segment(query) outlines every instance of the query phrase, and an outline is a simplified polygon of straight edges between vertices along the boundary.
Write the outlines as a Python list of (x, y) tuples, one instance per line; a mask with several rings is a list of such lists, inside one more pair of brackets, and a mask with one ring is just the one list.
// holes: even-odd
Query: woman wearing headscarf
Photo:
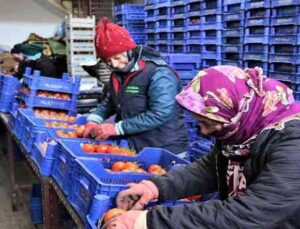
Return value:
[[(236, 67), (228, 66), (218, 66), (209, 68), (199, 72), (190, 84), (176, 97), (178, 102), (185, 108), (191, 111), (200, 122), (202, 133), (210, 135), (216, 138), (215, 146), (211, 153), (195, 162), (184, 167), (178, 167), (165, 175), (152, 178), (133, 185), (128, 189), (120, 192), (117, 198), (118, 207), (129, 210), (113, 219), (105, 228), (187, 228), (191, 229), (208, 228), (300, 228), (300, 133), (300, 106), (294, 100), (291, 90), (278, 81), (264, 77), (260, 68), (250, 69), (244, 71)], [(147, 211), (140, 210), (151, 200), (157, 199), (160, 201), (181, 199), (187, 196), (210, 193), (216, 191), (220, 193), (220, 200), (212, 200), (202, 203), (197, 203), (170, 207), (160, 206)]]
[[(139, 151), (145, 147), (158, 147), (167, 149), (174, 153), (180, 153), (185, 151), (188, 145), (187, 131), (182, 109), (176, 101), (175, 96), (180, 92), (181, 88), (180, 81), (174, 72), (167, 64), (163, 58), (154, 50), (146, 46), (137, 46), (126, 29), (110, 22), (105, 17), (99, 24), (96, 29), (95, 43), (97, 55), (104, 60), (112, 72), (110, 83), (110, 91), (109, 95), (91, 115), (87, 118), (88, 122), (86, 125), (84, 136), (90, 135), (102, 140), (112, 137), (119, 136), (128, 140), (129, 146)], [(102, 123), (108, 118), (116, 113), (116, 123)]]
[(16, 44), (11, 51), (11, 53), (14, 57), (15, 60), (19, 62), (16, 73), (13, 75), (19, 79), (23, 78), (23, 74), (25, 73), (25, 69), (27, 68), (31, 68), (33, 70), (37, 70), (41, 72), (41, 76), (51, 77), (56, 78), (61, 78), (62, 75), (58, 72), (56, 67), (51, 59), (47, 56), (43, 54), (43, 51), (45, 47), (43, 45), (35, 44)]

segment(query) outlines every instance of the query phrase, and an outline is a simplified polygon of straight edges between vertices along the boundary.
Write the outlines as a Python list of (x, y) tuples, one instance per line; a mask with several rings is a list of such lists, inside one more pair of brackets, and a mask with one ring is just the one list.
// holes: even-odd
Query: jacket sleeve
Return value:
[[(262, 168), (254, 180), (247, 188), (245, 193), (239, 197), (231, 198), (223, 201), (219, 200), (212, 200), (201, 204), (191, 204), (172, 207), (158, 207), (149, 211), (147, 215), (147, 224), (149, 229), (158, 228), (190, 228), (188, 229), (208, 228), (278, 228), (282, 223), (295, 216), (300, 209), (299, 205), (300, 185), (300, 155), (299, 151), (300, 139), (300, 135), (296, 138), (282, 139), (272, 144), (264, 157), (255, 162), (252, 161), (252, 166), (256, 166), (260, 163), (263, 163)], [(182, 176), (176, 175), (181, 180), (183, 186), (190, 182), (187, 188), (179, 188), (179, 193), (184, 189), (193, 189), (202, 183), (196, 181), (196, 178), (191, 179), (190, 175), (185, 176), (183, 173)], [(201, 180), (205, 179), (203, 171), (199, 170), (198, 179)], [(281, 136), (286, 136), (290, 134), (286, 132)], [(177, 192), (177, 186), (173, 189)]]
[(174, 73), (170, 69), (166, 67), (158, 67), (155, 71), (150, 83), (148, 91), (149, 105), (148, 110), (134, 117), (127, 119), (125, 119), (117, 124), (117, 128), (124, 134), (134, 134), (144, 132), (155, 128), (161, 125), (166, 122), (170, 118), (174, 108), (176, 102), (175, 97), (178, 92), (178, 80)]
[(94, 112), (87, 117), (87, 121), (89, 121), (97, 123), (101, 123), (112, 115), (115, 114), (115, 110), (113, 106), (112, 96), (109, 93), (106, 97), (100, 104), (100, 105), (93, 111)]

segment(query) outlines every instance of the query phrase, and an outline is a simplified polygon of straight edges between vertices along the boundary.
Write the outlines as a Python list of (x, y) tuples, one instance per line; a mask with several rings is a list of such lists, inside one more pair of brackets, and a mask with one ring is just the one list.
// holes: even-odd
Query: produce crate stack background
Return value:
[(73, 76), (89, 76), (82, 68), (80, 64), (88, 59), (93, 60), (91, 59), (96, 59), (96, 55), (94, 43), (95, 29), (95, 25), (96, 21), (95, 17), (79, 18), (75, 18), (71, 16), (66, 18), (66, 26), (67, 48), (67, 56), (68, 72)]
[(270, 18), (271, 14), (270, 4), (270, 0), (263, 0), (257, 1), (251, 0), (247, 0), (245, 7), (245, 29), (244, 44), (243, 67), (248, 68), (259, 66), (263, 68), (265, 74), (267, 74), (269, 65), (268, 66), (269, 56), (270, 29), (271, 22)]
[(25, 107), (30, 108), (41, 108), (58, 109), (63, 111), (76, 113), (76, 108), (77, 98), (79, 91), (80, 81), (80, 77), (71, 77), (67, 74), (64, 74), (61, 79), (50, 78), (50, 77), (40, 75), (40, 71), (36, 70), (32, 72), (32, 69), (26, 68), (22, 84), (21, 85), (19, 96), (21, 103), (25, 105)]
[(15, 97), (17, 94), (20, 84), (19, 80), (16, 78), (10, 75), (8, 75), (0, 74), (0, 112), (8, 112), (11, 104), (16, 101)]
[(270, 77), (280, 80), (284, 82), (294, 90), (294, 95), (296, 100), (300, 100), (300, 86), (299, 88), (300, 80), (300, 51), (299, 47), (300, 43), (300, 2), (295, 0), (287, 1), (275, 0), (270, 1), (272, 5), (271, 14), (271, 41), (269, 63), (270, 61), (269, 73)]
[(202, 68), (206, 68), (212, 66), (221, 65), (222, 32), (223, 28), (222, 17), (222, 1), (216, 0), (203, 0), (200, 4), (200, 15), (201, 29), (202, 61)]
[(222, 65), (232, 65), (242, 67), (243, 51), (244, 28), (245, 16), (244, 7), (245, 9), (245, 0), (224, 0), (223, 4), (223, 21), (224, 27), (222, 41)]
[(132, 37), (138, 45), (139, 44), (144, 44), (145, 42), (145, 30), (144, 17), (145, 19), (144, 5), (142, 4), (131, 4), (128, 3), (120, 5), (114, 7), (114, 19), (116, 23), (125, 27), (130, 33)]
[(146, 39), (145, 43), (149, 46), (155, 49), (156, 48), (155, 44), (156, 40), (155, 27), (155, 22), (156, 18), (155, 15), (155, 11), (154, 9), (156, 0), (145, 0), (144, 10), (145, 12), (145, 17), (144, 21), (145, 25), (145, 33)]

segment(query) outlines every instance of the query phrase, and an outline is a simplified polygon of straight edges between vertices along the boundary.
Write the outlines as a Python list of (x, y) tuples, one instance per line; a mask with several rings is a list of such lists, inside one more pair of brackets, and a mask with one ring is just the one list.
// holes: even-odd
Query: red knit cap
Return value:
[(105, 16), (98, 24), (96, 28), (95, 43), (96, 50), (97, 56), (105, 59), (108, 58), (112, 57), (114, 55), (121, 53), (125, 51), (131, 50), (137, 47), (136, 43), (134, 41), (127, 30), (125, 28), (113, 23), (108, 21), (108, 20)]

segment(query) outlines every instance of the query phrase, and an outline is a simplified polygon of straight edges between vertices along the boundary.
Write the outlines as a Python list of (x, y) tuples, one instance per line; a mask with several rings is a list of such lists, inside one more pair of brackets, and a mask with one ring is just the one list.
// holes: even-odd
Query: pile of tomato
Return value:
[(39, 90), (38, 92), (37, 90), (37, 96), (40, 97), (53, 98), (55, 99), (70, 100), (70, 94), (64, 93), (52, 92), (43, 90)]
[(142, 168), (135, 162), (130, 162), (118, 161), (112, 164), (111, 171), (116, 172), (130, 172), (145, 173), (149, 173), (157, 175), (161, 175), (166, 174), (166, 170), (159, 165), (155, 164), (150, 165), (147, 171)]
[(76, 117), (74, 116), (70, 116), (65, 113), (67, 112), (62, 111), (47, 109), (35, 108), (34, 111), (35, 115), (40, 118), (47, 119), (52, 119), (57, 120), (70, 122), (74, 122), (76, 121)]
[(81, 146), (84, 152), (89, 153), (98, 153), (109, 154), (113, 154), (129, 156), (133, 156), (137, 153), (135, 151), (129, 148), (125, 148), (117, 146), (118, 145), (102, 144), (85, 143), (81, 143)]

